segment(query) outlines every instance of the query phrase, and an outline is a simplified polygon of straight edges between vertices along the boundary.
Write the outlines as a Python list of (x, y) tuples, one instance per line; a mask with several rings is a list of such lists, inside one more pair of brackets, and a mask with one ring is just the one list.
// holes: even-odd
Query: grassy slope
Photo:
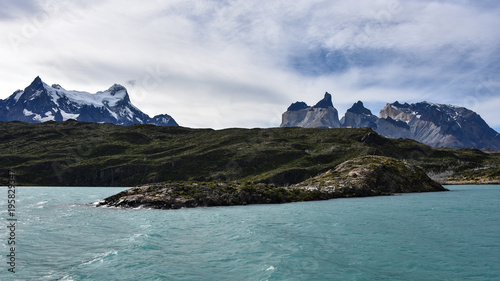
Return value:
[[(442, 181), (450, 179), (465, 180), (489, 179), (500, 182), (500, 154), (488, 154), (472, 149), (436, 149), (411, 140), (397, 140), (383, 138), (367, 128), (317, 129), (291, 128), (211, 130), (207, 129), (191, 129), (179, 127), (159, 127), (151, 125), (135, 125), (126, 127), (109, 124), (96, 124), (68, 121), (59, 123), (50, 122), (39, 124), (30, 124), (18, 122), (0, 122), (0, 172), (5, 175), (8, 168), (14, 168), (18, 175), (17, 179), (18, 185), (105, 186), (129, 186), (169, 180), (192, 180), (207, 181), (219, 179), (284, 184), (297, 183), (334, 167), (347, 160), (360, 155), (381, 155), (404, 159), (421, 166), (429, 174)], [(6, 177), (1, 177), (0, 184), (6, 185)]]

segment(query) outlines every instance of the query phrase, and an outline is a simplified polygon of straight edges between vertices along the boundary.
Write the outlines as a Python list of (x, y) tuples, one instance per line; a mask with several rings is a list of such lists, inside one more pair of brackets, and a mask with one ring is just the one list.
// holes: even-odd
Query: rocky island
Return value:
[(97, 204), (99, 206), (135, 208), (174, 209), (196, 207), (225, 206), (256, 204), (281, 203), (330, 199), (337, 198), (389, 195), (396, 193), (417, 192), (447, 191), (443, 186), (429, 178), (423, 170), (416, 166), (407, 162), (384, 156), (363, 156), (346, 161), (336, 167), (317, 176), (287, 187), (277, 187), (271, 184), (263, 184), (228, 182), (167, 182), (134, 187), (107, 198)]

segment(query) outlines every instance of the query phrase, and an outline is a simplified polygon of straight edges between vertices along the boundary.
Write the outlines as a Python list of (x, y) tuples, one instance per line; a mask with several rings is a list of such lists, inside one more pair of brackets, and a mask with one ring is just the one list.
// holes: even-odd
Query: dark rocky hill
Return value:
[[(130, 186), (167, 181), (233, 181), (285, 185), (295, 184), (335, 168), (343, 162), (365, 155), (376, 155), (390, 157), (419, 166), (432, 178), (442, 183), (494, 183), (500, 181), (500, 153), (487, 153), (473, 149), (455, 149), (433, 148), (413, 140), (384, 138), (369, 128), (310, 129), (306, 128), (233, 129), (218, 130), (144, 125), (121, 126), (112, 124), (98, 124), (69, 120), (61, 122), (50, 121), (42, 123), (0, 122), (0, 174), (6, 175), (9, 169), (14, 169), (18, 175), (17, 180), (18, 185), (79, 186)], [(0, 185), (6, 185), (6, 177), (0, 177)]]

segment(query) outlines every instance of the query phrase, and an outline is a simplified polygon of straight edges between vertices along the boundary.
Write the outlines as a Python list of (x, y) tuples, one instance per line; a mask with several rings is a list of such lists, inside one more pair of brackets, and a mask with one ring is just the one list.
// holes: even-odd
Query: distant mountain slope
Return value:
[(364, 107), (363, 102), (359, 101), (353, 105), (350, 109), (348, 109), (345, 115), (341, 120), (341, 122), (344, 126), (355, 127), (369, 127), (375, 130), (377, 129), (377, 122), (378, 118), (370, 112), (371, 111)]
[(487, 124), (477, 113), (465, 108), (451, 105), (435, 104), (427, 102), (423, 102), (412, 104), (402, 104), (395, 102), (396, 103), (386, 105), (380, 113), (380, 118), (391, 118), (394, 120), (405, 122), (409, 128), (407, 133), (410, 138), (435, 147), (443, 147), (460, 148), (464, 147), (484, 149), (489, 148), (500, 150), (500, 135)]
[(156, 116), (151, 118), (136, 107), (131, 102), (126, 88), (116, 83), (107, 90), (91, 94), (87, 92), (75, 91), (69, 91), (56, 84), (50, 86), (42, 81), (40, 77), (36, 77), (34, 81), (24, 90), (19, 90), (15, 92), (8, 98), (4, 100), (0, 100), (0, 121), (20, 121), (32, 123), (37, 123), (49, 121), (64, 121), (70, 119), (74, 119), (80, 121), (99, 123), (111, 123), (119, 125), (146, 124), (152, 124), (160, 126), (179, 126), (171, 116), (165, 114)]
[[(406, 138), (413, 139), (428, 145), (435, 147), (464, 148), (489, 149), (500, 150), (500, 134), (494, 130), (476, 113), (468, 109), (456, 106), (423, 102), (412, 104), (396, 102), (385, 106), (380, 112), (380, 117), (375, 116), (359, 101), (348, 110), (340, 122), (343, 127), (369, 127), (384, 136), (392, 138)], [(299, 127), (318, 128), (328, 127), (309, 122), (295, 123), (288, 120), (292, 114), (289, 108), (283, 115), (283, 121), (287, 117), (287, 123), (283, 122), (281, 127), (288, 127), (292, 124)]]

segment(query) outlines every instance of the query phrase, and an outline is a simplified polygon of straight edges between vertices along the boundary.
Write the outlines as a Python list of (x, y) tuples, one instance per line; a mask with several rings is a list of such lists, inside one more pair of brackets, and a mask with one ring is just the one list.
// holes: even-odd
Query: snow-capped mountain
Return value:
[(70, 119), (81, 121), (101, 123), (112, 123), (120, 125), (145, 124), (152, 124), (160, 126), (179, 126), (171, 116), (165, 114), (156, 116), (152, 118), (134, 106), (131, 102), (126, 88), (120, 85), (115, 84), (105, 91), (101, 91), (94, 94), (78, 91), (69, 91), (56, 84), (50, 86), (42, 81), (40, 77), (36, 77), (34, 81), (24, 90), (18, 90), (5, 100), (0, 100), (0, 121), (20, 121), (34, 123), (50, 121), (64, 121)]

